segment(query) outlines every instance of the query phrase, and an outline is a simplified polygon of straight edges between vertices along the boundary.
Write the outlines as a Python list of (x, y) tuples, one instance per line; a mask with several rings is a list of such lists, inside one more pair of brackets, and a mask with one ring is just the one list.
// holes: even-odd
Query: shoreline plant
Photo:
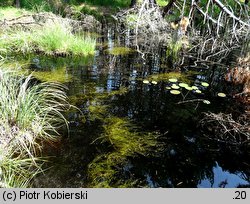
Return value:
[(30, 181), (37, 173), (42, 172), (42, 165), (46, 160), (40, 157), (42, 150), (42, 141), (46, 141), (49, 142), (54, 141), (59, 137), (58, 128), (68, 124), (62, 113), (68, 107), (65, 89), (63, 85), (56, 83), (50, 83), (46, 82), (38, 84), (33, 79), (31, 75), (27, 77), (21, 77), (12, 72), (0, 71), (0, 147), (0, 187), (27, 187)]
[(20, 53), (25, 54), (36, 53), (48, 55), (53, 56), (66, 56), (71, 55), (78, 56), (89, 55), (93, 55), (95, 51), (96, 41), (92, 38), (90, 36), (77, 34), (73, 34), (73, 29), (71, 25), (66, 21), (60, 20), (48, 20), (45, 24), (39, 27), (36, 26), (29, 29), (20, 29), (18, 28), (6, 29), (1, 33), (0, 38), (0, 52), (7, 55), (12, 54)]

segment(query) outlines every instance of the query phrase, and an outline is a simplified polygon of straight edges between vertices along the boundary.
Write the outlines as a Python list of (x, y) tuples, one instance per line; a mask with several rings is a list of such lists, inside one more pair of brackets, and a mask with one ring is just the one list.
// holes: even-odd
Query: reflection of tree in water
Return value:
[[(70, 173), (73, 177), (69, 179), (69, 183), (78, 186), (87, 185), (87, 178), (81, 174), (87, 173), (88, 165), (96, 157), (113, 149), (102, 144), (89, 144), (103, 133), (102, 117), (111, 117), (125, 118), (141, 130), (149, 132), (155, 131), (162, 135), (161, 141), (166, 145), (163, 154), (142, 156), (138, 155), (127, 158), (125, 166), (118, 166), (119, 172), (114, 180), (140, 180), (135, 186), (170, 187), (195, 187), (204, 179), (209, 179), (212, 186), (214, 178), (213, 168), (217, 161), (222, 168), (236, 175), (239, 170), (243, 172), (242, 176), (244, 180), (249, 178), (248, 156), (238, 152), (233, 151), (226, 146), (221, 145), (202, 137), (197, 126), (200, 116), (200, 112), (210, 110), (226, 112), (231, 110), (227, 100), (215, 103), (217, 99), (213, 100), (213, 91), (221, 81), (221, 70), (219, 66), (214, 65), (213, 69), (206, 69), (208, 65), (204, 62), (197, 65), (199, 74), (189, 75), (187, 80), (196, 81), (202, 80), (210, 82), (211, 88), (206, 92), (213, 105), (200, 104), (196, 109), (197, 103), (177, 104), (183, 97), (170, 95), (166, 87), (168, 80), (159, 80), (157, 84), (143, 84), (143, 79), (148, 79), (149, 76), (167, 73), (173, 71), (173, 67), (167, 65), (165, 46), (154, 47), (155, 52), (146, 54), (143, 60), (137, 52), (115, 55), (107, 52), (117, 45), (121, 47), (126, 42), (126, 38), (118, 38), (112, 31), (109, 36), (110, 42), (99, 46), (92, 64), (88, 64), (77, 67), (72, 66), (66, 69), (75, 77), (74, 83), (69, 83), (69, 95), (75, 98), (76, 104), (87, 116), (83, 122), (77, 112), (72, 118), (72, 135), (78, 135), (69, 139), (65, 145), (70, 144), (70, 149), (64, 149), (64, 160), (71, 168)], [(194, 61), (186, 59), (176, 72), (181, 75), (196, 68), (191, 67)], [(60, 173), (62, 178), (68, 173), (66, 169)], [(127, 91), (120, 93), (118, 92), (125, 87)], [(74, 178), (75, 174), (80, 175), (78, 178)], [(111, 93), (115, 90), (119, 91), (115, 94)], [(103, 96), (109, 92), (109, 97)], [(226, 180), (221, 186), (226, 185)], [(103, 112), (103, 108), (108, 109)]]

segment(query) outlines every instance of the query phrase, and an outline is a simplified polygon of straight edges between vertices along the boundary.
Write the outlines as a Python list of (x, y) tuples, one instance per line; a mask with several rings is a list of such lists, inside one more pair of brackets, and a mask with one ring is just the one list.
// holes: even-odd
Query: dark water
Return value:
[[(119, 174), (115, 174), (115, 180), (121, 180), (121, 184), (127, 180), (138, 181), (133, 187), (234, 187), (250, 185), (250, 170), (249, 155), (242, 149), (208, 139), (200, 128), (199, 123), (203, 116), (203, 112), (220, 112), (237, 114), (240, 109), (229, 95), (225, 98), (216, 97), (218, 92), (229, 93), (230, 89), (223, 81), (223, 73), (228, 65), (215, 66), (210, 64), (205, 66), (201, 64), (194, 67), (192, 60), (187, 59), (182, 66), (171, 67), (166, 57), (166, 51), (163, 45), (157, 48), (151, 53), (146, 53), (144, 60), (139, 52), (134, 52), (117, 55), (110, 54), (108, 50), (129, 44), (128, 40), (115, 34), (110, 28), (107, 35), (98, 38), (98, 44), (95, 56), (75, 59), (30, 57), (31, 64), (30, 69), (37, 71), (53, 70), (51, 76), (63, 74), (67, 85), (70, 102), (79, 108), (83, 113), (73, 110), (65, 115), (70, 121), (69, 134), (65, 134), (59, 143), (47, 149), (44, 156), (50, 156), (49, 169), (42, 175), (35, 179), (34, 186), (39, 187), (93, 187), (89, 174), (89, 165), (98, 155), (114, 151), (109, 143), (93, 142), (103, 134), (105, 124), (104, 119), (114, 117), (124, 119), (136, 126), (136, 131), (155, 132), (160, 135), (161, 150), (155, 149), (156, 154), (139, 155), (127, 156), (124, 165), (119, 167)], [(168, 79), (157, 77), (159, 74), (173, 72), (176, 76), (180, 76), (179, 81), (198, 86), (203, 93), (198, 95), (192, 91), (183, 90), (181, 95), (172, 95), (165, 87), (173, 85)], [(194, 100), (198, 98), (209, 100), (211, 104), (206, 104), (201, 101), (179, 104), (177, 103), (184, 100)], [(143, 79), (155, 80), (158, 84), (144, 83)], [(205, 88), (200, 84), (205, 81), (211, 85)], [(115, 183), (111, 182), (110, 186), (116, 187)], [(58, 74), (57, 70), (64, 70)], [(146, 78), (153, 75), (153, 78)], [(116, 90), (116, 94), (111, 94)]]

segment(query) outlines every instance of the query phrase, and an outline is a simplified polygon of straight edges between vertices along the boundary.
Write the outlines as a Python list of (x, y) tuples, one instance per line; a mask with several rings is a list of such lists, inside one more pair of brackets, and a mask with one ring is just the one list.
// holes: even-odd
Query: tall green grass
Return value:
[(70, 0), (70, 3), (73, 4), (78, 4), (85, 3), (98, 6), (102, 6), (117, 7), (124, 7), (129, 6), (130, 2), (130, 0)]
[(12, 7), (0, 7), (0, 20), (7, 19), (11, 19), (21, 16), (21, 15), (32, 14), (32, 12), (30, 11), (26, 11), (28, 10)]
[(27, 186), (32, 177), (41, 171), (41, 167), (43, 160), (39, 159), (41, 148), (41, 141), (51, 141), (55, 140), (59, 134), (57, 131), (59, 127), (67, 123), (62, 113), (67, 106), (65, 87), (56, 83), (45, 83), (35, 84), (31, 76), (27, 77), (20, 77), (12, 73), (0, 70), (0, 154), (0, 187), (23, 187)]
[(0, 52), (11, 53), (24, 53), (22, 54), (37, 52), (41, 52), (47, 55), (64, 54), (76, 55), (77, 56), (94, 54), (96, 42), (95, 40), (88, 36), (77, 35), (72, 33), (72, 28), (68, 22), (56, 21), (48, 21), (45, 25), (40, 28), (35, 28), (31, 30), (8, 30), (0, 35), (0, 45), (1, 49)]

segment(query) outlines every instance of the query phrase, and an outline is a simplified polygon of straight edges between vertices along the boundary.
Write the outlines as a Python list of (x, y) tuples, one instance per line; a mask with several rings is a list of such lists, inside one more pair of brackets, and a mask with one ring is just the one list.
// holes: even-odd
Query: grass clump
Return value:
[(77, 4), (85, 3), (98, 6), (106, 6), (115, 8), (128, 7), (130, 3), (130, 0), (82, 0), (84, 1), (80, 0), (71, 0), (71, 3), (75, 3), (73, 4), (79, 3)]
[(0, 37), (0, 43), (1, 51), (7, 53), (24, 53), (22, 54), (31, 53), (43, 53), (47, 55), (75, 55), (77, 56), (94, 54), (96, 41), (88, 36), (83, 36), (77, 35), (72, 33), (72, 27), (66, 22), (53, 21), (48, 21), (45, 25), (40, 28), (36, 28), (31, 30), (26, 31), (22, 30), (6, 31)]
[(4, 72), (0, 70), (0, 152), (0, 187), (26, 187), (34, 175), (41, 171), (41, 166), (44, 161), (38, 158), (38, 156), (41, 151), (41, 140), (51, 141), (56, 140), (58, 134), (57, 129), (63, 125), (66, 121), (62, 114), (67, 106), (66, 97), (63, 86), (56, 83), (48, 83), (34, 84), (30, 75), (28, 78), (16, 76), (14, 73)]
[(7, 19), (7, 20), (9, 19), (13, 19), (23, 15), (32, 14), (32, 12), (30, 11), (26, 11), (28, 10), (12, 7), (0, 7), (0, 20)]

